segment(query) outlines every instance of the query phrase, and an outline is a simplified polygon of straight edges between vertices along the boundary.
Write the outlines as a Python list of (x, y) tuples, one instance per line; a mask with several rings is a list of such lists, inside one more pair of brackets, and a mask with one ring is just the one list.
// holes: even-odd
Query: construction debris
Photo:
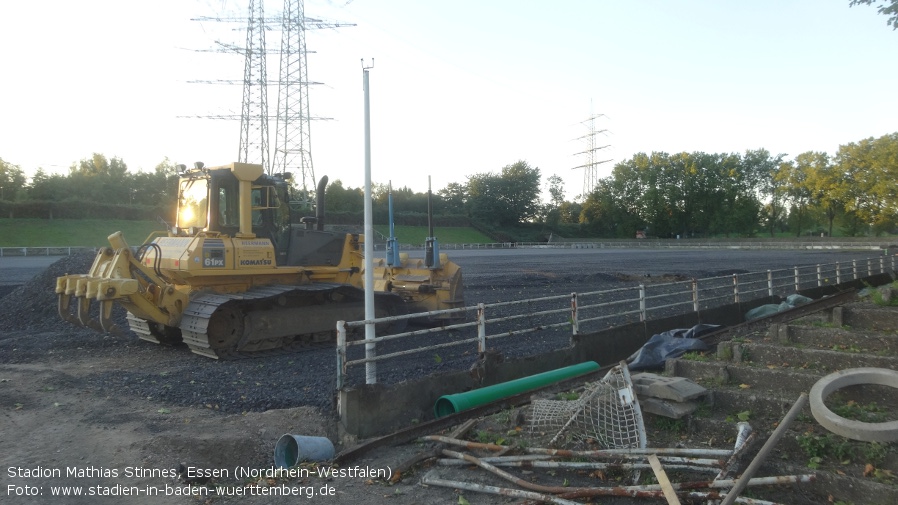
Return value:
[(565, 433), (575, 440), (592, 440), (604, 448), (629, 448), (646, 446), (645, 428), (640, 407), (626, 363), (623, 362), (610, 370), (599, 382), (587, 385), (582, 395), (573, 401), (539, 399), (532, 402), (532, 410), (530, 424), (530, 433), (555, 433), (549, 445), (556, 443)]
[(805, 393), (801, 393), (798, 399), (768, 439), (767, 441), (734, 485), (721, 504), (722, 505), (730, 505), (735, 502), (738, 496), (763, 463), (766, 458), (807, 403), (809, 396)]
[(700, 406), (698, 401), (691, 401), (708, 395), (708, 390), (688, 379), (679, 377), (667, 377), (652, 373), (645, 372), (632, 375), (633, 382), (642, 411), (653, 414), (675, 419), (679, 419), (694, 412)]
[[(473, 465), (484, 470), (489, 474), (515, 484), (518, 488), (499, 487), (471, 481), (478, 480), (470, 476), (461, 481), (445, 479), (433, 468), (420, 481), (424, 484), (515, 497), (547, 503), (575, 504), (577, 499), (603, 497), (626, 497), (665, 500), (672, 505), (684, 500), (697, 501), (721, 500), (730, 495), (734, 503), (757, 505), (777, 505), (773, 502), (737, 496), (741, 490), (733, 491), (734, 486), (765, 486), (812, 482), (815, 475), (792, 475), (755, 478), (748, 471), (738, 480), (727, 479), (728, 475), (739, 472), (736, 466), (740, 457), (748, 450), (756, 435), (747, 423), (740, 423), (735, 447), (731, 450), (707, 448), (630, 448), (587, 450), (575, 450), (533, 447), (511, 447), (493, 443), (477, 442), (436, 435), (422, 437), (420, 441), (437, 443), (439, 452), (446, 457), (435, 460), (438, 466), (456, 468)], [(658, 484), (640, 485), (617, 485), (622, 474), (651, 468), (658, 480)], [(499, 467), (518, 469), (525, 476), (541, 469), (557, 482), (561, 473), (576, 481), (570, 483), (566, 476), (562, 485), (541, 484), (532, 476), (524, 478)], [(707, 472), (717, 473), (713, 479), (672, 482), (667, 471), (676, 472), (678, 476), (697, 475)], [(495, 455), (480, 456), (444, 448), (452, 445), (470, 451), (487, 451)], [(519, 454), (495, 456), (510, 451)], [(599, 485), (581, 485), (599, 480)], [(772, 435), (768, 444), (777, 442)], [(782, 424), (788, 425), (788, 415)]]

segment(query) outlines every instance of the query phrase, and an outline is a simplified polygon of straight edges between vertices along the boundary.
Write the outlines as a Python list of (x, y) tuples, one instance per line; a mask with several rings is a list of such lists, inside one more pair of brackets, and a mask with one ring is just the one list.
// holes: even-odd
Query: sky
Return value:
[[(756, 0), (749, 2), (710, 0), (516, 0), (306, 0), (305, 16), (353, 26), (309, 30), (307, 40), (310, 90), (310, 116), (330, 119), (311, 122), (311, 147), (315, 176), (342, 180), (344, 187), (362, 187), (365, 180), (363, 62), (369, 66), (371, 180), (417, 191), (438, 190), (476, 174), (495, 173), (519, 160), (539, 169), (545, 186), (550, 175), (561, 176), (568, 200), (584, 192), (585, 138), (595, 131), (596, 161), (612, 160), (597, 167), (596, 177), (607, 177), (615, 164), (642, 152), (740, 153), (761, 148), (790, 158), (807, 151), (837, 152), (839, 145), (898, 132), (898, 34), (872, 6), (849, 7), (849, 0)], [(246, 0), (157, 0), (152, 3), (116, 0), (35, 0), (27, 2), (0, 2), (0, 101), (0, 158), (21, 167), (30, 177), (38, 168), (65, 175), (71, 165), (95, 152), (122, 159), (132, 171), (150, 171), (167, 157), (174, 163), (217, 165), (238, 161), (239, 121), (203, 117), (241, 112), (242, 86), (194, 82), (243, 78), (244, 60), (240, 55), (209, 52), (219, 41), (245, 45), (244, 24), (196, 19), (219, 16), (246, 17)], [(279, 55), (269, 54), (267, 64), (271, 81), (277, 78)], [(283, 2), (268, 0), (265, 15), (279, 15)], [(279, 47), (280, 33), (267, 31), (267, 47)], [(276, 113), (277, 89), (268, 91), (270, 114)]]

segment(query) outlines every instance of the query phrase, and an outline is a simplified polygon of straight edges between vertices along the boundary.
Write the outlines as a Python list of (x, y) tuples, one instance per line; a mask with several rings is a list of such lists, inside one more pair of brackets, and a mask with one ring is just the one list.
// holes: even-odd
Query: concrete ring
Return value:
[(825, 399), (834, 392), (844, 387), (861, 384), (874, 384), (898, 388), (898, 371), (888, 369), (868, 367), (864, 368), (845, 369), (826, 376), (821, 379), (812, 387), (809, 397), (811, 412), (818, 423), (831, 432), (850, 439), (869, 442), (890, 442), (898, 440), (898, 420), (879, 423), (870, 423), (846, 419), (835, 414), (824, 404)]

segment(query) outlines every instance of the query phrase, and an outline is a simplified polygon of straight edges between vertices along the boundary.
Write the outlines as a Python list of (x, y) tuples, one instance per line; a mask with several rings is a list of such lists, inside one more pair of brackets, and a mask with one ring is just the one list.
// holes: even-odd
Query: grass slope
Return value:
[(131, 245), (140, 245), (151, 232), (164, 229), (163, 225), (154, 221), (145, 221), (89, 219), (80, 220), (60, 219), (0, 219), (0, 247), (96, 247), (108, 245), (107, 237), (117, 231), (122, 231), (127, 242)]

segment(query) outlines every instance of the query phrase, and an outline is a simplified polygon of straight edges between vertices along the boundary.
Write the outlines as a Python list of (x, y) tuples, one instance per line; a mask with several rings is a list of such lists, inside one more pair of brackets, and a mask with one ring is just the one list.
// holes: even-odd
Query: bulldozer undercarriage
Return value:
[[(175, 345), (183, 342), (195, 353), (218, 359), (234, 359), (290, 353), (319, 344), (334, 342), (337, 320), (364, 320), (364, 292), (345, 285), (320, 283), (300, 286), (273, 285), (256, 287), (238, 294), (201, 293), (193, 297), (185, 310), (178, 329), (141, 319), (128, 312), (130, 329), (142, 339), (159, 344)], [(375, 310), (377, 318), (406, 314), (406, 305), (399, 296), (389, 293), (375, 293)], [(378, 333), (401, 331), (406, 323), (402, 320), (378, 325)]]

